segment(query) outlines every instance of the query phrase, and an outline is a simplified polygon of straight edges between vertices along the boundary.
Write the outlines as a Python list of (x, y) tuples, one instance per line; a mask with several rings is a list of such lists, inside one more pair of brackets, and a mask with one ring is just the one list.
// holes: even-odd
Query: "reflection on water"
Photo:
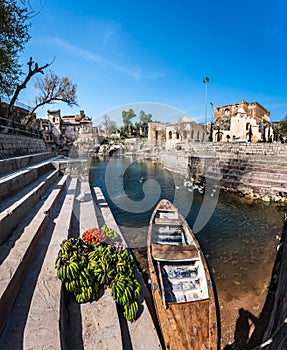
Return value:
[[(277, 241), (276, 235), (280, 236), (283, 222), (283, 215), (286, 208), (267, 203), (248, 200), (231, 193), (226, 193), (221, 191), (215, 208), (208, 223), (196, 235), (212, 271), (217, 287), (232, 297), (242, 292), (251, 290), (262, 293), (262, 286), (255, 276), (261, 276), (263, 280), (267, 280), (270, 276), (276, 252)], [(185, 179), (181, 176), (172, 174), (157, 165), (150, 162), (140, 161), (130, 158), (120, 158), (114, 157), (106, 160), (95, 160), (91, 165), (91, 173), (90, 177), (92, 185), (101, 187), (103, 192), (130, 247), (141, 247), (145, 251), (149, 220), (154, 207), (160, 198), (167, 198), (173, 202), (176, 196), (177, 206), (182, 213), (188, 211), (187, 220), (192, 228), (203, 201), (204, 196), (196, 191), (190, 192), (183, 184)], [(137, 213), (125, 209), (128, 201), (141, 202), (145, 197), (144, 187), (150, 178), (154, 180), (160, 185), (161, 192), (159, 196), (150, 192), (148, 200), (149, 205), (146, 211)], [(109, 181), (112, 185), (107, 191), (105, 179), (107, 164), (113, 161), (113, 171), (108, 171)], [(116, 199), (117, 206), (110, 198)], [(138, 181), (144, 177), (144, 181)]]

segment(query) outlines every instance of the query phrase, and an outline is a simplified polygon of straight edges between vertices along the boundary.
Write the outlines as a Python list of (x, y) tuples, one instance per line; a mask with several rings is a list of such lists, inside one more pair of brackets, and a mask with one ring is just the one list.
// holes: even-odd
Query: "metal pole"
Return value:
[(214, 114), (213, 106), (214, 108), (214, 106), (212, 102), (210, 102), (211, 110), (211, 122), (213, 122)]
[(207, 103), (207, 94), (209, 78), (207, 77), (203, 79), (203, 83), (205, 84), (205, 118), (204, 135), (204, 142), (206, 141), (207, 131)]
[(211, 110), (211, 119), (210, 134), (211, 132), (210, 137), (210, 141), (213, 142), (213, 129), (214, 119), (213, 121), (214, 117), (213, 104), (214, 103), (210, 102)]

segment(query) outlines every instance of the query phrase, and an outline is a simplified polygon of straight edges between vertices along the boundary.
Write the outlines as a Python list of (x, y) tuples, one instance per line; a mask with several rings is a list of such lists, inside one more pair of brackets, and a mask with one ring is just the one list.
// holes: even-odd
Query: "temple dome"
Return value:
[(190, 118), (189, 117), (185, 115), (182, 119), (181, 121), (186, 123), (191, 122)]
[(239, 107), (237, 111), (237, 113), (246, 113), (243, 107)]

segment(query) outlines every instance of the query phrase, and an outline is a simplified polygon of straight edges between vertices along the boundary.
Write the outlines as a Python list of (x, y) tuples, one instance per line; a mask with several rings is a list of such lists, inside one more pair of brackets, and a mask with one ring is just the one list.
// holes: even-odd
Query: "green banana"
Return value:
[[(100, 243), (95, 246), (88, 244), (81, 239), (70, 238), (62, 241), (55, 264), (57, 276), (63, 283), (65, 288), (68, 292), (73, 293), (77, 303), (82, 303), (98, 299), (101, 286), (109, 287), (113, 298), (116, 302), (123, 306), (126, 319), (130, 321), (134, 320), (138, 311), (138, 303), (136, 299), (140, 297), (141, 293), (141, 286), (135, 277), (135, 263), (128, 249), (115, 246), (105, 243)], [(107, 238), (113, 239), (117, 237), (115, 231), (104, 225), (103, 230), (106, 234)]]

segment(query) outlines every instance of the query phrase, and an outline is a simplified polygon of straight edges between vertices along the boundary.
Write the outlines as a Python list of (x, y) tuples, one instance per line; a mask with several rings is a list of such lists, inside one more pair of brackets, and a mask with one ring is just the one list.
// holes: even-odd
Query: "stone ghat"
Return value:
[(247, 159), (259, 159), (266, 158), (270, 157), (278, 159), (286, 159), (287, 155), (287, 144), (277, 143), (257, 143), (257, 144), (245, 142), (213, 143), (208, 142), (204, 143), (195, 142), (189, 143), (180, 144), (176, 147), (191, 154), (196, 155), (202, 156), (207, 155), (211, 155), (222, 158), (225, 157), (230, 158)]
[(242, 194), (255, 199), (261, 199), (265, 201), (286, 202), (287, 200), (287, 161), (269, 159), (251, 160), (216, 158), (206, 158), (202, 160), (204, 163), (202, 173), (197, 174), (200, 180), (211, 183), (214, 182), (219, 184), (221, 188), (228, 190), (242, 193)]
[(168, 170), (179, 173), (202, 182), (216, 185), (225, 190), (237, 192), (254, 199), (261, 199), (265, 201), (287, 202), (287, 144), (255, 144), (243, 143), (245, 144), (229, 143), (225, 144), (219, 143), (193, 143), (178, 144), (176, 149), (160, 150), (157, 160)]
[[(140, 271), (136, 270), (136, 275), (142, 286), (142, 300), (139, 317), (132, 323), (127, 322), (107, 290), (99, 300), (86, 304), (78, 304), (63, 288), (62, 284), (56, 275), (55, 262), (62, 240), (71, 237), (78, 237), (89, 227), (101, 227), (105, 224), (116, 231), (122, 244), (126, 243), (100, 189), (91, 187), (88, 181), (81, 181), (77, 178), (61, 174), (57, 167), (52, 168), (56, 161), (54, 157), (50, 159), (51, 167), (46, 166), (49, 159), (39, 163), (39, 156), (31, 156), (28, 167), (16, 169), (9, 173), (0, 175), (2, 187), (14, 188), (7, 199), (7, 192), (0, 200), (1, 229), (0, 260), (0, 349), (153, 349), (162, 349), (155, 325), (148, 306), (151, 304), (151, 298)], [(25, 181), (16, 192), (16, 183), (21, 183), (22, 174), (29, 174), (31, 170), (31, 176), (25, 176)]]

